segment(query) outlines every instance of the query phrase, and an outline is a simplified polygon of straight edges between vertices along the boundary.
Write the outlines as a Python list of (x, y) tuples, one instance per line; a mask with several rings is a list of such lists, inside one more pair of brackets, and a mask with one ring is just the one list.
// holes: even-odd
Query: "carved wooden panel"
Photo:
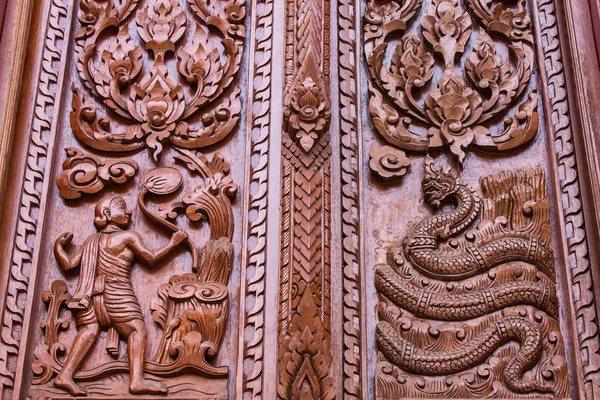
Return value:
[(120, 0), (24, 0), (8, 6), (0, 50), (7, 62), (0, 65), (0, 201), (0, 396), (2, 400), (39, 399), (449, 399), (597, 399), (600, 395), (599, 285), (600, 233), (596, 116), (589, 112), (600, 92), (591, 86), (599, 72), (593, 43), (575, 43), (594, 31), (586, 0)]
[[(573, 163), (573, 152), (564, 152), (564, 136), (552, 134), (560, 125), (548, 126), (542, 121), (545, 110), (537, 97), (540, 91), (554, 102), (556, 91), (545, 91), (547, 75), (555, 78), (560, 71), (537, 73), (536, 57), (557, 49), (546, 45), (557, 38), (548, 4), (434, 0), (430, 2), (369, 1), (365, 10), (365, 52), (369, 89), (368, 113), (378, 137), (369, 151), (369, 166), (375, 186), (367, 196), (374, 206), (366, 219), (376, 265), (372, 274), (378, 301), (374, 339), (377, 344), (375, 390), (377, 398), (570, 398), (573, 394), (569, 373), (569, 358), (566, 349), (570, 335), (583, 333), (573, 330), (573, 314), (559, 312), (559, 307), (580, 307), (559, 296), (561, 284), (554, 251), (557, 240), (555, 229), (564, 229), (567, 221), (551, 224), (551, 210), (560, 204), (550, 201), (546, 173), (564, 180), (563, 170), (556, 175), (548, 168), (558, 151), (558, 163)], [(588, 355), (585, 343), (580, 341), (582, 360)], [(540, 20), (534, 10), (541, 6), (546, 13)], [(582, 295), (579, 284), (574, 285), (575, 300)], [(563, 259), (572, 269), (577, 259)], [(546, 145), (546, 138), (558, 140), (551, 146)], [(544, 32), (543, 41), (536, 46), (536, 39)], [(449, 169), (433, 166), (437, 163), (450, 165)], [(574, 193), (563, 185), (567, 198)]]
[[(46, 161), (63, 163), (47, 193), (42, 209), (47, 215), (34, 262), (39, 266), (30, 277), (35, 284), (27, 295), (27, 313), (33, 322), (24, 334), (30, 350), (17, 367), (27, 385), (19, 389), (19, 397), (52, 398), (69, 395), (94, 397), (156, 395), (202, 398), (227, 398), (231, 372), (236, 370), (236, 314), (238, 310), (240, 231), (234, 227), (242, 219), (237, 186), (244, 181), (244, 162), (231, 155), (243, 140), (230, 138), (239, 130), (241, 91), (239, 74), (244, 52), (246, 5), (240, 1), (215, 2), (164, 0), (101, 2), (83, 0), (68, 6), (58, 2), (50, 4), (48, 25), (58, 28), (63, 48), (49, 47), (58, 56), (69, 51), (74, 62), (66, 64), (67, 74), (50, 81), (70, 88), (71, 109), (53, 104), (59, 111), (51, 134), (34, 143), (56, 150)], [(72, 17), (77, 28), (71, 33), (65, 29)]]

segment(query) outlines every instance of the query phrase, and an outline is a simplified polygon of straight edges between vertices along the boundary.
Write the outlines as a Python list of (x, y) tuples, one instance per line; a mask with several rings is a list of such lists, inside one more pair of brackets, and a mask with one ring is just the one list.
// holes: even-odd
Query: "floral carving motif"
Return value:
[(290, 97), (290, 106), (284, 110), (284, 127), (291, 137), (295, 139), (306, 152), (310, 151), (317, 140), (328, 128), (331, 115), (329, 100), (325, 94), (316, 86), (314, 81), (308, 76), (299, 86), (295, 88)]
[[(122, 152), (148, 147), (155, 160), (159, 158), (166, 142), (181, 148), (202, 148), (218, 142), (231, 132), (239, 119), (240, 108), (239, 89), (231, 89), (231, 84), (239, 69), (243, 44), (245, 9), (241, 0), (222, 0), (211, 2), (190, 0), (190, 6), (197, 19), (191, 40), (184, 39), (189, 22), (178, 0), (150, 0), (137, 11), (136, 22), (138, 35), (153, 59), (148, 72), (140, 77), (144, 64), (141, 50), (131, 37), (125, 20), (138, 6), (140, 1), (125, 2), (119, 7), (110, 2), (101, 7), (98, 3), (81, 0), (80, 21), (82, 25), (76, 35), (78, 58), (77, 66), (81, 79), (90, 93), (110, 111), (123, 119), (126, 126), (125, 132), (113, 132), (109, 120), (98, 116), (95, 105), (88, 103), (81, 91), (73, 86), (71, 126), (77, 138), (86, 145), (99, 150)], [(165, 61), (174, 55), (177, 59), (177, 70), (184, 79), (181, 83), (170, 75)], [(119, 32), (112, 38), (105, 49), (101, 51), (99, 36), (112, 28)], [(186, 94), (189, 90), (192, 94), (190, 99)]]
[[(365, 32), (365, 50), (371, 77), (369, 109), (377, 132), (390, 144), (402, 150), (420, 153), (447, 148), (462, 165), (469, 147), (500, 152), (514, 149), (530, 141), (537, 132), (536, 91), (531, 89), (512, 116), (510, 111), (525, 93), (532, 73), (533, 57), (532, 41), (524, 3), (519, 2), (516, 7), (482, 0), (467, 0), (465, 4), (477, 18), (479, 29), (473, 50), (465, 61), (465, 78), (460, 73), (454, 62), (461, 57), (472, 34), (473, 23), (470, 16), (456, 0), (434, 0), (421, 18), (420, 24), (424, 45), (415, 33), (406, 31), (421, 5), (419, 0), (411, 0), (401, 5), (394, 1), (377, 2), (373, 0), (367, 5)], [(512, 61), (505, 60), (496, 53), (496, 45), (488, 33), (492, 33), (503, 39)], [(434, 53), (439, 55), (443, 63), (443, 73), (434, 80)], [(493, 122), (503, 117), (504, 127), (495, 128)], [(400, 33), (402, 38), (393, 47), (392, 39)]]

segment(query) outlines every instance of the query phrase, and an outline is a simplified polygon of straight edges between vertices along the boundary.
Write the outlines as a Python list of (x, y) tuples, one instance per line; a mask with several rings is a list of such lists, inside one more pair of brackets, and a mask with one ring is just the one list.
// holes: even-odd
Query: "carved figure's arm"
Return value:
[(65, 247), (69, 247), (71, 243), (73, 236), (71, 232), (66, 232), (59, 237), (55, 242), (54, 249), (54, 254), (58, 264), (64, 272), (69, 272), (79, 267), (81, 262), (82, 254), (82, 248), (79, 249), (72, 258), (66, 253)]
[(139, 234), (132, 232), (129, 245), (131, 249), (138, 259), (148, 266), (152, 267), (163, 259), (169, 254), (181, 243), (187, 238), (187, 234), (182, 231), (177, 231), (172, 236), (168, 244), (154, 251), (150, 250), (143, 241)]

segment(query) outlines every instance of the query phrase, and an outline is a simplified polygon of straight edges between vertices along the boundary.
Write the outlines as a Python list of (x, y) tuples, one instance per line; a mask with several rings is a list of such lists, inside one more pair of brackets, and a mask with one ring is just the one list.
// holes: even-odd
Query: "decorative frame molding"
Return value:
[(366, 310), (365, 304), (364, 283), (363, 235), (360, 215), (362, 204), (362, 135), (360, 122), (360, 77), (358, 71), (361, 55), (360, 42), (356, 42), (360, 31), (360, 1), (352, 0), (340, 0), (338, 8), (338, 44), (339, 106), (341, 173), (342, 258), (343, 284), (343, 302), (342, 309), (343, 327), (342, 348), (343, 390), (345, 399), (361, 399), (367, 386), (364, 329), (365, 321), (364, 314)]
[(8, 62), (1, 70), (2, 84), (0, 85), (3, 95), (0, 101), (0, 115), (2, 116), (0, 126), (0, 198), (4, 197), (9, 162), (11, 154), (17, 109), (21, 88), (21, 81), (23, 73), (23, 66), (27, 49), (27, 43), (30, 31), (30, 22), (34, 0), (23, 0), (18, 2), (15, 7), (10, 7), (7, 11), (7, 1), (0, 1), (0, 51)]
[[(245, 192), (243, 231), (240, 308), (240, 336), (237, 369), (237, 398), (262, 399), (263, 390), (265, 305), (267, 262), (267, 223), (269, 148), (271, 125), (270, 117), (273, 34), (273, 0), (253, 0), (249, 49), (251, 70), (248, 78), (247, 133)], [(248, 330), (252, 332), (251, 339), (247, 340), (244, 333)], [(261, 86), (254, 87), (256, 79), (260, 79)]]
[(593, 266), (590, 254), (582, 198), (572, 117), (568, 96), (569, 88), (564, 66), (564, 56), (559, 34), (559, 22), (554, 0), (538, 0), (536, 10), (536, 27), (543, 44), (540, 54), (540, 69), (542, 76), (542, 84), (549, 89), (543, 94), (546, 117), (555, 154), (553, 169), (559, 205), (558, 211), (561, 227), (557, 233), (562, 237), (563, 259), (569, 273), (568, 280), (571, 286), (571, 294), (575, 312), (576, 326), (573, 331), (577, 334), (579, 353), (576, 358), (584, 371), (576, 371), (586, 388), (580, 388), (582, 398), (594, 399), (600, 396), (600, 333), (599, 316), (593, 281)]
[[(14, 246), (11, 253), (10, 266), (2, 265), (3, 271), (10, 270), (10, 276), (5, 288), (1, 291), (4, 295), (0, 300), (1, 325), (0, 344), (0, 397), (4, 400), (19, 398), (19, 392), (14, 392), (14, 388), (20, 388), (21, 375), (19, 371), (24, 363), (24, 353), (26, 346), (19, 346), (27, 329), (27, 316), (23, 307), (33, 297), (28, 282), (35, 282), (37, 255), (35, 244), (39, 243), (41, 226), (38, 222), (44, 218), (39, 208), (46, 197), (49, 181), (48, 171), (51, 166), (51, 154), (56, 128), (55, 117), (59, 110), (56, 93), (61, 92), (64, 60), (68, 53), (61, 48), (68, 45), (68, 32), (63, 28), (70, 27), (71, 13), (68, 5), (61, 0), (52, 0), (49, 5), (45, 36), (41, 58), (39, 78), (36, 85), (31, 137), (28, 141), (27, 160), (19, 203), (19, 215), (12, 242)], [(60, 19), (64, 19), (64, 23), (60, 24)], [(16, 110), (16, 104), (11, 106)]]

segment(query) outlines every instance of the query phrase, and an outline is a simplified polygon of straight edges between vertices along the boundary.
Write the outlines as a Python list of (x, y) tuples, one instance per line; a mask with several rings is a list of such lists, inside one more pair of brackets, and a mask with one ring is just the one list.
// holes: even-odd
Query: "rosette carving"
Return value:
[(295, 88), (290, 97), (290, 105), (284, 111), (284, 128), (305, 152), (309, 152), (323, 133), (328, 129), (331, 115), (330, 106), (328, 99), (324, 93), (317, 87), (312, 79), (309, 77)]
[[(371, 79), (369, 83), (370, 100), (369, 108), (376, 130), (385, 141), (401, 150), (421, 154), (431, 151), (448, 151), (462, 164), (469, 148), (498, 152), (513, 150), (529, 142), (536, 134), (538, 121), (536, 91), (528, 88), (534, 61), (529, 19), (523, 1), (514, 5), (481, 0), (467, 0), (464, 5), (475, 18), (470, 15), (457, 0), (434, 0), (420, 18), (420, 35), (407, 31), (421, 6), (421, 1), (412, 0), (402, 3), (390, 0), (381, 2), (373, 0), (368, 3), (365, 18), (365, 50)], [(492, 34), (508, 48), (509, 60), (498, 55)], [(462, 56), (475, 28), (478, 32), (473, 49), (467, 57)], [(439, 55), (442, 71), (438, 78), (434, 74), (435, 55)], [(464, 58), (464, 74), (456, 63)], [(496, 123), (501, 118), (503, 126)]]
[[(241, 0), (222, 0), (211, 2), (190, 0), (190, 6), (196, 18), (195, 22), (189, 21), (178, 0), (147, 0), (141, 8), (141, 1), (129, 1), (117, 6), (112, 1), (101, 5), (92, 1), (80, 0), (81, 11), (79, 15), (81, 26), (76, 35), (78, 72), (85, 86), (95, 99), (110, 113), (120, 117), (119, 124), (126, 127), (112, 128), (113, 121), (98, 115), (97, 106), (87, 101), (80, 89), (73, 85), (71, 125), (76, 137), (84, 144), (98, 150), (117, 152), (126, 152), (147, 147), (155, 160), (159, 159), (165, 144), (188, 149), (197, 149), (212, 145), (229, 135), (239, 120), (240, 107), (239, 88), (233, 88), (232, 83), (239, 69), (243, 46), (245, 9)], [(136, 10), (137, 32), (152, 62), (145, 66), (141, 48), (130, 35), (126, 20)], [(171, 57), (177, 58), (177, 70), (183, 79), (179, 80), (169, 74), (166, 62)], [(116, 30), (116, 35), (109, 38), (106, 46), (98, 39)], [(186, 34), (188, 29), (195, 30), (189, 39)]]

